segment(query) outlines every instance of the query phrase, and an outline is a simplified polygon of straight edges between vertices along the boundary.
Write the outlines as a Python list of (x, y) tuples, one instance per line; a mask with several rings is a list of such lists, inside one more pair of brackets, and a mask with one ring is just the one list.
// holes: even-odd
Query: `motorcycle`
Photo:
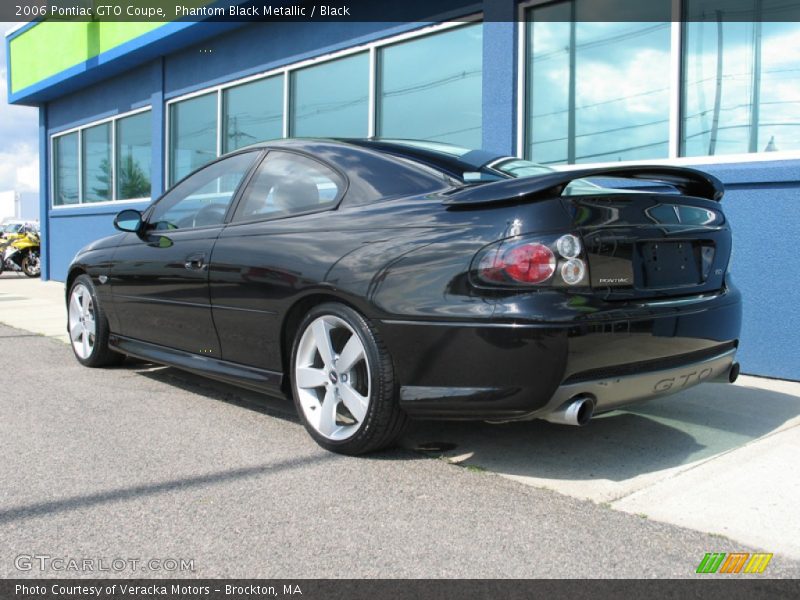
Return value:
[(40, 254), (40, 239), (38, 233), (33, 231), (29, 231), (23, 236), (8, 240), (4, 243), (0, 244), (0, 275), (4, 270), (22, 272), (29, 277), (38, 277), (41, 271)]

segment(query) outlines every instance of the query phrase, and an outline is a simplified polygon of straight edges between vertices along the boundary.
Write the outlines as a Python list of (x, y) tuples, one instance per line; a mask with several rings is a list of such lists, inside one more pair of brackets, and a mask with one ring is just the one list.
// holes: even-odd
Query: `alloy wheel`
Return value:
[(311, 322), (302, 334), (297, 350), (294, 367), (294, 380), (299, 403), (309, 424), (321, 435), (328, 439), (336, 441), (348, 439), (356, 433), (365, 419), (369, 408), (371, 389), (370, 370), (363, 341), (351, 326), (341, 318), (331, 315), (323, 315)]
[(70, 299), (68, 311), (69, 333), (71, 342), (75, 352), (81, 359), (87, 359), (91, 356), (96, 340), (96, 331), (95, 310), (91, 294), (88, 288), (82, 284), (78, 284), (73, 289)]

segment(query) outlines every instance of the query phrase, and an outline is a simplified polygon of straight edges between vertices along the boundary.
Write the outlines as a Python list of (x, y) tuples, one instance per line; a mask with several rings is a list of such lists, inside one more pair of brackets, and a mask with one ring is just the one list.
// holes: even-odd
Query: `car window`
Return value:
[(222, 224), (231, 201), (240, 183), (258, 155), (258, 151), (234, 155), (203, 168), (180, 183), (163, 197), (155, 206), (148, 219), (150, 227), (156, 230), (170, 230), (200, 227)]
[(332, 207), (339, 197), (342, 186), (341, 178), (332, 170), (315, 160), (289, 152), (271, 151), (262, 163), (242, 196), (233, 217), (233, 221), (245, 221), (263, 218), (279, 217)]

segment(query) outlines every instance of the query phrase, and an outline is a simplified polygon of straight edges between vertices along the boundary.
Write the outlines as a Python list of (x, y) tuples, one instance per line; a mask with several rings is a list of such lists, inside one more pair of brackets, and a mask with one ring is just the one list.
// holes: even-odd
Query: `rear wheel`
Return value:
[(31, 277), (38, 277), (41, 272), (40, 257), (38, 251), (33, 250), (26, 253), (26, 254), (22, 261), (22, 269), (26, 276)]
[(407, 417), (398, 406), (395, 389), (392, 361), (377, 332), (364, 317), (349, 307), (335, 303), (327, 303), (313, 308), (301, 323), (293, 345), (291, 364), (291, 377), (294, 400), (299, 414), (307, 430), (319, 445), (333, 452), (352, 455), (362, 454), (388, 447), (398, 440), (407, 422)]
[(125, 356), (111, 350), (108, 345), (109, 331), (108, 323), (104, 313), (97, 299), (94, 286), (91, 279), (88, 275), (83, 274), (77, 277), (70, 288), (67, 310), (68, 314), (68, 329), (71, 345), (77, 360), (86, 367), (102, 367), (121, 363)]

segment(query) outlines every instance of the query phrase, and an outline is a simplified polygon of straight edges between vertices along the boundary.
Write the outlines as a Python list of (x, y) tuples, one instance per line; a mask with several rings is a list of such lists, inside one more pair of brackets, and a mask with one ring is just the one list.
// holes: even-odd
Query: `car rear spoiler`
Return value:
[(593, 168), (555, 172), (539, 176), (511, 179), (471, 186), (443, 194), (442, 204), (453, 207), (468, 206), (502, 202), (525, 202), (560, 196), (566, 187), (575, 180), (599, 177), (606, 177), (626, 179), (648, 180), (670, 185), (685, 195), (720, 201), (724, 193), (724, 187), (721, 181), (710, 175), (690, 168), (667, 166), (628, 166), (622, 167)]

